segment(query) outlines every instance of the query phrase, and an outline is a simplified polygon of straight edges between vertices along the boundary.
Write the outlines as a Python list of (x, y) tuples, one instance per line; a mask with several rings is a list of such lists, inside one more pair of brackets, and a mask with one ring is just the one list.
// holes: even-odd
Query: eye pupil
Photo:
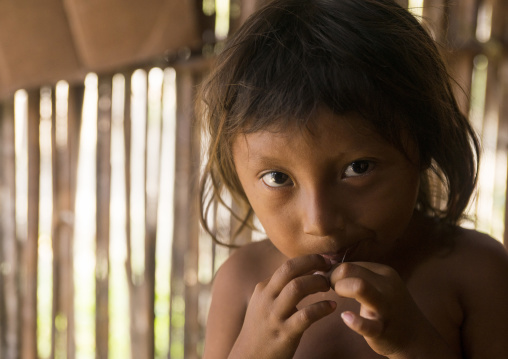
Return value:
[(262, 177), (262, 181), (268, 186), (274, 188), (281, 187), (285, 187), (291, 185), (292, 183), (290, 176), (282, 172), (274, 171), (273, 171), (265, 173)]
[(368, 170), (369, 166), (369, 163), (366, 161), (356, 161), (351, 164), (353, 171), (358, 174), (364, 173)]
[(278, 184), (283, 184), (287, 181), (288, 177), (286, 174), (279, 172), (271, 172), (270, 175), (270, 182)]

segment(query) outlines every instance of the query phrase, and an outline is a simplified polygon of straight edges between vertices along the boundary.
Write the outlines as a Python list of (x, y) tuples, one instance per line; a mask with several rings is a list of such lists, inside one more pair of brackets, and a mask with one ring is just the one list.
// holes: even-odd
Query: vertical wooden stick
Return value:
[(110, 214), (110, 194), (111, 172), (110, 154), (111, 148), (111, 124), (112, 116), (111, 111), (112, 89), (112, 76), (100, 76), (98, 86), (99, 95), (98, 102), (97, 145), (97, 213), (96, 222), (97, 226), (96, 263), (96, 357), (99, 359), (108, 359), (109, 319), (108, 307), (109, 301), (109, 236)]
[(69, 88), (68, 99), (68, 110), (67, 117), (59, 121), (66, 121), (66, 132), (59, 135), (66, 138), (56, 138), (58, 132), (57, 127), (63, 125), (56, 122), (56, 96), (53, 96), (52, 129), (53, 182), (53, 275), (53, 301), (52, 358), (58, 354), (70, 359), (75, 357), (74, 328), (74, 306), (73, 253), (74, 211), (76, 180), (77, 141), (74, 139), (79, 138), (79, 129), (82, 98), (83, 92), (75, 88)]
[(124, 106), (124, 129), (125, 173), (125, 203), (126, 237), (126, 248), (127, 252), (125, 266), (129, 291), (130, 323), (130, 334), (131, 340), (130, 345), (132, 358), (142, 358), (142, 352), (139, 345), (135, 322), (136, 304), (134, 300), (136, 289), (133, 280), (131, 248), (131, 222), (130, 218), (131, 204), (131, 81), (132, 73), (124, 73), (125, 81)]
[(185, 358), (192, 359), (198, 359), (197, 347), (200, 330), (198, 314), (199, 284), (197, 280), (198, 266), (198, 255), (199, 251), (198, 244), (199, 223), (197, 219), (197, 202), (200, 146), (197, 128), (194, 124), (193, 107), (193, 100), (195, 80), (192, 70), (184, 68), (177, 72), (177, 113), (175, 167), (175, 200), (174, 204), (175, 222), (173, 241), (171, 283), (172, 302), (178, 296), (185, 298), (185, 322), (184, 345)]
[[(499, 119), (496, 149), (497, 153), (508, 153), (508, 103), (506, 100), (508, 97), (508, 25), (506, 19), (506, 14), (508, 14), (508, 2), (501, 0), (492, 0), (493, 13), (491, 26), (491, 42), (488, 47), (496, 49), (491, 53), (497, 70), (494, 75), (497, 79), (497, 88), (492, 89), (498, 101), (497, 106)], [(508, 201), (507, 197), (508, 179), (505, 187), (504, 222), (504, 231), (502, 240), (504, 245), (508, 247)]]
[(27, 223), (27, 237), (25, 242), (22, 247), (21, 271), (22, 309), (21, 359), (32, 359), (37, 358), (37, 272), (38, 256), (39, 202), (40, 154), (39, 140), (40, 106), (40, 89), (28, 90), (28, 200)]
[(77, 166), (82, 115), (84, 95), (84, 86), (80, 84), (69, 86), (68, 101), (68, 145), (67, 149), (68, 153), (69, 169), (69, 208), (71, 216), (71, 231), (67, 250), (69, 258), (68, 267), (70, 272), (67, 278), (68, 281), (67, 286), (68, 293), (64, 294), (73, 299), (68, 299), (67, 316), (67, 359), (74, 359), (76, 350), (75, 338), (74, 291), (74, 219), (76, 198), (77, 178)]
[[(152, 117), (152, 111), (155, 109), (150, 109), (152, 99), (147, 95), (147, 113), (146, 142), (147, 150), (145, 153), (145, 174), (147, 177), (145, 183), (145, 196), (146, 200), (145, 217), (145, 265), (144, 282), (146, 286), (145, 290), (147, 299), (145, 308), (146, 312), (145, 314), (147, 325), (146, 333), (147, 341), (147, 358), (153, 358), (155, 354), (155, 333), (154, 329), (155, 315), (155, 283), (157, 234), (159, 197), (160, 191), (160, 165), (162, 130), (162, 113), (158, 113), (158, 118)], [(156, 157), (158, 160), (153, 173), (149, 173), (148, 162), (149, 164), (149, 157), (148, 146), (156, 144), (160, 147), (154, 149), (157, 153)], [(158, 139), (153, 144), (148, 137), (155, 128)], [(154, 183), (153, 194), (149, 187), (150, 181)], [(149, 181), (148, 176), (155, 176), (151, 180)], [(150, 90), (150, 82), (146, 88)], [(159, 105), (162, 98), (158, 98)], [(150, 126), (155, 126), (151, 130)]]
[(0, 141), (1, 145), (0, 160), (2, 170), (0, 172), (0, 211), (1, 215), (0, 224), (0, 272), (2, 289), (0, 296), (0, 323), (2, 323), (0, 330), (0, 357), (7, 359), (18, 359), (20, 354), (20, 294), (18, 282), (19, 264), (19, 255), (16, 235), (15, 178), (15, 154), (14, 131), (14, 98), (9, 98), (0, 105)]

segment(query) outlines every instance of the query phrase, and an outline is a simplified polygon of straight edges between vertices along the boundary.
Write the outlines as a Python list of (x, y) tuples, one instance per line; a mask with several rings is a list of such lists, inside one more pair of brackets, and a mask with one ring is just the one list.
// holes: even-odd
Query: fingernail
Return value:
[(341, 312), (341, 317), (346, 324), (350, 324), (352, 323), (354, 318), (352, 313), (348, 312), (343, 312), (342, 314)]

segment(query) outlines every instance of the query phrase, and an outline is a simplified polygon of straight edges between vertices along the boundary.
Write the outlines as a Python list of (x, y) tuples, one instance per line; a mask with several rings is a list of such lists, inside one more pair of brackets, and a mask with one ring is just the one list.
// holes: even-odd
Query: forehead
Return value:
[(383, 147), (393, 147), (374, 130), (372, 125), (357, 115), (347, 115), (339, 116), (327, 111), (321, 111), (304, 125), (299, 127), (296, 123), (284, 126), (276, 124), (264, 129), (249, 133), (243, 133), (236, 136), (233, 142), (233, 153), (246, 150), (250, 157), (257, 157), (259, 153), (298, 153), (304, 156), (307, 151), (325, 154), (332, 153), (337, 151), (346, 153), (363, 149), (374, 149)]

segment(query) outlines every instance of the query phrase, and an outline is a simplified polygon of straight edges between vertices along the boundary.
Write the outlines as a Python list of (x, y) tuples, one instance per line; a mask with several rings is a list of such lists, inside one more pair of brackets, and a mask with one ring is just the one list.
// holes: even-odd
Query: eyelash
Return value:
[[(276, 189), (288, 186), (294, 184), (290, 176), (282, 172), (278, 171), (270, 171), (265, 173), (261, 177), (261, 179), (265, 185), (273, 189)], [(367, 160), (358, 160), (349, 164), (343, 172), (342, 178), (348, 178), (359, 177), (367, 174), (372, 171), (374, 166), (374, 162)], [(277, 180), (276, 176), (283, 176), (284, 182), (279, 184), (276, 182)], [(359, 173), (355, 172), (347, 174), (352, 171), (359, 171), (363, 171)], [(368, 168), (364, 168), (366, 164)], [(359, 169), (358, 166), (362, 166)], [(269, 178), (265, 178), (269, 176)], [(271, 182), (272, 184), (268, 183)]]

